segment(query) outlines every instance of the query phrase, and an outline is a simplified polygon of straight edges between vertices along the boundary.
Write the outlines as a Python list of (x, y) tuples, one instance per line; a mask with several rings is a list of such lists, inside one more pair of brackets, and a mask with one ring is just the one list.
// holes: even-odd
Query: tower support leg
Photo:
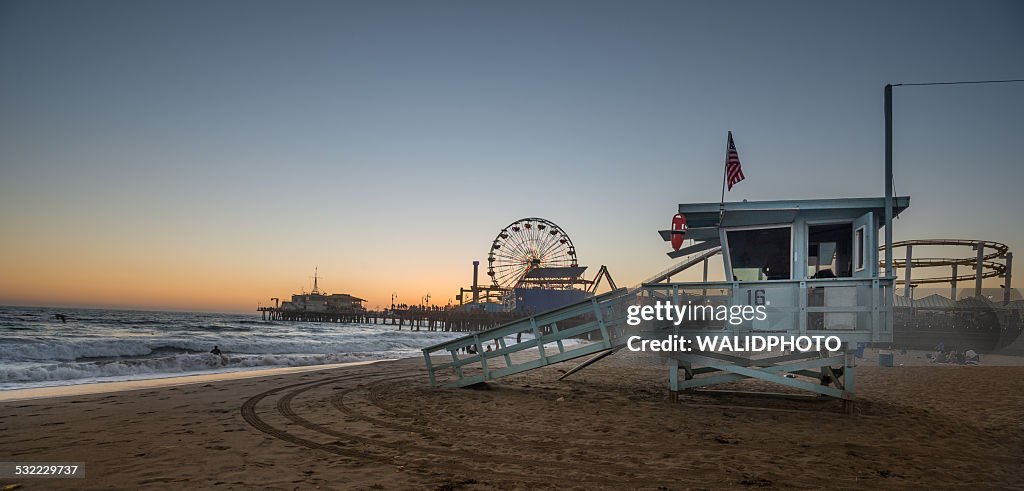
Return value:
[(669, 362), (669, 381), (670, 389), (669, 400), (672, 402), (678, 402), (679, 398), (679, 383), (678, 378), (679, 364), (679, 360), (673, 357)]
[(843, 386), (844, 392), (843, 397), (844, 405), (844, 412), (851, 415), (854, 414), (855, 388), (855, 353), (851, 350), (849, 344), (845, 348), (843, 379)]

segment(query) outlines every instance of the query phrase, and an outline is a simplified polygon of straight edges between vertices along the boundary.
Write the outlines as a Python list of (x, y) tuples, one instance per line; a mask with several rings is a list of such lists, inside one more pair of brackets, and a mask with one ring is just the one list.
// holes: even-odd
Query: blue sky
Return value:
[[(317, 264), (330, 289), (362, 293), (378, 304), (395, 291), (412, 300), (427, 291), (442, 301), (469, 283), (470, 260), (482, 259), (499, 228), (525, 215), (546, 217), (568, 230), (591, 274), (604, 263), (623, 284), (639, 280), (671, 264), (655, 231), (667, 227), (678, 202), (718, 201), (726, 131), (733, 130), (747, 179), (726, 196), (730, 200), (882, 195), (882, 88), (885, 83), (1024, 78), (1024, 4), (1017, 2), (254, 2), (12, 2), (0, 4), (0, 225), (18, 233), (0, 241), (0, 256), (10, 274), (0, 280), (0, 301), (29, 302), (54, 292), (71, 302), (102, 305), (90, 283), (116, 285), (99, 292), (126, 305), (164, 306), (199, 302), (189, 291), (205, 292), (210, 308), (244, 309), (255, 300), (296, 290)], [(1021, 146), (1024, 83), (996, 86), (898, 87), (895, 91), (895, 189), (913, 197), (911, 210), (897, 223), (896, 238), (959, 237), (998, 240), (1024, 250)]]

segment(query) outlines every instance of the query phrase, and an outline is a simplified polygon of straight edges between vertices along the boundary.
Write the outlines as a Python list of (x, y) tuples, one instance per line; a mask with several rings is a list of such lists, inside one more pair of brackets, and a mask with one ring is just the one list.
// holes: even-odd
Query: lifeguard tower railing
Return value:
[[(752, 334), (799, 335), (818, 335), (837, 336), (844, 344), (892, 342), (892, 294), (895, 278), (830, 278), (820, 279), (669, 283), (647, 283), (641, 287), (648, 303), (661, 301), (676, 305), (742, 306), (763, 306), (767, 317), (763, 320), (744, 321), (734, 324), (727, 321), (684, 322), (673, 326), (673, 333), (684, 335), (716, 335), (731, 336)], [(654, 321), (646, 324), (667, 329), (667, 323)]]
[[(523, 318), (496, 328), (468, 335), (423, 349), (431, 386), (462, 387), (569, 360), (624, 347), (631, 336), (655, 339), (671, 334), (687, 336), (800, 335), (837, 336), (843, 344), (842, 353), (833, 354), (816, 352), (769, 363), (749, 359), (740, 363), (730, 354), (712, 353), (668, 354), (677, 370), (681, 359), (689, 382), (693, 375), (721, 369), (715, 368), (694, 372), (684, 357), (688, 355), (702, 364), (717, 364), (713, 360), (727, 360), (744, 371), (744, 365), (761, 367), (771, 381), (836, 397), (852, 397), (852, 369), (848, 386), (834, 389), (815, 383), (793, 381), (782, 377), (784, 372), (812, 376), (804, 368), (837, 364), (846, 366), (851, 362), (846, 354), (859, 343), (891, 342), (892, 278), (837, 278), (821, 279), (680, 283), (649, 283), (630, 289), (620, 289), (551, 311)], [(627, 322), (631, 306), (641, 307), (665, 300), (675, 305), (756, 306), (763, 299), (767, 319), (734, 324), (725, 319), (706, 319), (676, 324), (670, 321), (643, 321), (633, 327)], [(674, 391), (689, 386), (676, 380), (676, 370), (670, 371), (670, 388)]]

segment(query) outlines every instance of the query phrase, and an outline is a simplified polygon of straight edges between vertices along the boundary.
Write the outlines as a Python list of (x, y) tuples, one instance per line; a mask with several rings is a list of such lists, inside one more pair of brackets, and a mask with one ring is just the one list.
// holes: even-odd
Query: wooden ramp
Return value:
[[(621, 288), (562, 308), (520, 319), (492, 329), (471, 334), (454, 340), (424, 348), (423, 352), (431, 384), (435, 387), (463, 387), (612, 349), (625, 344), (626, 308), (636, 297), (637, 291)], [(444, 360), (439, 363), (438, 354)]]

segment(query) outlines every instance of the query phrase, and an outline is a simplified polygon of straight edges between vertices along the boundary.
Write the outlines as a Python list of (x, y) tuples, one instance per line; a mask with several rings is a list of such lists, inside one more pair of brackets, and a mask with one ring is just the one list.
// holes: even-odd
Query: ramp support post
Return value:
[(849, 344), (845, 345), (844, 360), (843, 385), (844, 388), (843, 397), (844, 412), (847, 414), (854, 414), (855, 384), (855, 359), (854, 352), (850, 350)]
[(675, 358), (670, 359), (669, 372), (669, 379), (670, 391), (669, 398), (670, 402), (678, 402), (679, 398), (679, 383), (678, 378), (679, 364), (679, 360)]

